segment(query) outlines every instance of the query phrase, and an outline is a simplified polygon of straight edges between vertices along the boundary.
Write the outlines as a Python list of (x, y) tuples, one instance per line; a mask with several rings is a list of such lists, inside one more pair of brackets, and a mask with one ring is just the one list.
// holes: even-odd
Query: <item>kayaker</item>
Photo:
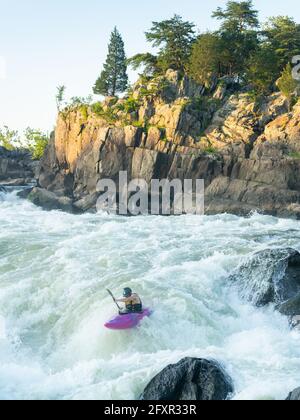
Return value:
[(124, 303), (125, 305), (125, 310), (121, 311), (120, 312), (121, 315), (131, 313), (141, 313), (143, 310), (142, 302), (138, 294), (134, 293), (133, 293), (132, 289), (131, 289), (127, 287), (127, 288), (124, 289), (123, 294), (123, 298), (119, 299), (117, 299), (117, 302)]

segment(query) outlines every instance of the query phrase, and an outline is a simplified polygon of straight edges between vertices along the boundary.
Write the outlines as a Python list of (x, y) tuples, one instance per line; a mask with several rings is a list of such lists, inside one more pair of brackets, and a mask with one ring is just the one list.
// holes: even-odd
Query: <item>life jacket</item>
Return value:
[(129, 312), (142, 312), (142, 308), (143, 308), (142, 302), (140, 298), (137, 294), (134, 294), (134, 296), (136, 296), (138, 298), (139, 302), (134, 302), (138, 299), (133, 299), (128, 301), (126, 304), (126, 310)]

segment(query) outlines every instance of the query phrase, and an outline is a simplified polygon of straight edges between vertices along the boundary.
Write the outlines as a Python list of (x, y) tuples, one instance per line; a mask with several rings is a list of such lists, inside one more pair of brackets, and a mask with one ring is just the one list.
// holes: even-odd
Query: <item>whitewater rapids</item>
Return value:
[[(300, 250), (300, 222), (253, 214), (249, 219), (227, 215), (212, 216), (152, 217), (127, 218), (100, 214), (76, 216), (56, 211), (46, 212), (21, 199), (13, 192), (0, 198), (0, 399), (137, 399), (151, 378), (169, 363), (176, 362), (186, 356), (212, 358), (221, 362), (234, 381), (236, 399), (283, 399), (295, 388), (300, 386), (300, 334), (289, 329), (288, 320), (275, 311), (273, 306), (259, 309), (240, 299), (234, 288), (228, 284), (228, 277), (247, 257), (265, 248), (293, 247)], [(104, 329), (103, 325), (115, 312), (115, 308), (105, 289), (110, 288), (117, 296), (125, 286), (131, 287), (141, 295), (145, 305), (154, 309), (154, 314), (137, 329), (131, 331), (115, 332)]]

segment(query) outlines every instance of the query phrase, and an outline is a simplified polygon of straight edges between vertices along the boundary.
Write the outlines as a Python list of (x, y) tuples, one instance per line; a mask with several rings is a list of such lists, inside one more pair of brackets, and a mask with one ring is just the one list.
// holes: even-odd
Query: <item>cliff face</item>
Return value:
[(97, 107), (81, 107), (61, 113), (58, 118), (56, 132), (41, 164), (40, 186), (60, 196), (67, 196), (72, 199), (75, 208), (85, 211), (94, 207), (97, 199), (96, 184), (102, 177), (117, 180), (119, 171), (127, 171), (129, 180), (133, 178), (143, 178), (150, 182), (152, 178), (181, 178), (205, 179), (206, 189), (206, 213), (230, 212), (247, 215), (253, 209), (280, 216), (300, 217), (300, 105), (296, 105), (289, 113), (287, 101), (279, 94), (274, 94), (258, 104), (253, 103), (249, 94), (236, 91), (233, 81), (226, 79), (213, 86), (209, 95), (203, 96), (204, 89), (185, 78), (181, 79), (176, 72), (169, 71), (166, 76), (147, 83), (141, 81), (136, 84), (130, 97), (117, 101), (112, 98)]
[(35, 179), (37, 170), (38, 162), (33, 161), (31, 156), (28, 152), (16, 151), (9, 151), (0, 146), (0, 183), (4, 185), (23, 185)]

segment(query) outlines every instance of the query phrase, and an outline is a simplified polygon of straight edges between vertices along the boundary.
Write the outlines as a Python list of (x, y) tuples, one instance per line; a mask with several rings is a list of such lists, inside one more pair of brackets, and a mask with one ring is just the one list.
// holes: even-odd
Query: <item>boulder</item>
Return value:
[(25, 188), (18, 192), (17, 195), (19, 198), (23, 199), (27, 199), (30, 193), (32, 192), (33, 188), (34, 187), (28, 187), (30, 188)]
[(287, 399), (287, 400), (292, 401), (300, 401), (300, 388), (295, 389), (293, 392), (292, 391), (289, 395)]
[(278, 310), (284, 315), (290, 316), (293, 317), (299, 315), (300, 315), (300, 293), (297, 294), (297, 295), (286, 301), (280, 305), (279, 304)]
[(245, 298), (258, 306), (263, 306), (271, 303), (282, 304), (287, 301), (294, 298), (300, 291), (300, 253), (293, 249), (268, 249), (257, 253), (250, 258), (238, 268), (236, 272), (231, 276), (231, 280), (237, 285), (243, 298)]
[(31, 192), (29, 193), (28, 198), (32, 203), (38, 206), (43, 208), (45, 210), (61, 210), (67, 212), (74, 213), (74, 209), (72, 200), (67, 197), (59, 197), (53, 193), (44, 189), (38, 188), (33, 188)]
[(11, 180), (11, 179), (4, 181), (6, 182), (1, 182), (0, 184), (7, 187), (15, 187), (22, 186), (26, 185), (26, 179), (22, 178), (18, 178), (14, 179)]
[(141, 400), (165, 401), (172, 400), (178, 401), (183, 400), (189, 401), (204, 400), (226, 400), (233, 391), (233, 387), (232, 382), (228, 375), (224, 372), (221, 366), (216, 362), (203, 359), (191, 358), (186, 358), (174, 365), (169, 365), (152, 380), (146, 388), (141, 396)]

